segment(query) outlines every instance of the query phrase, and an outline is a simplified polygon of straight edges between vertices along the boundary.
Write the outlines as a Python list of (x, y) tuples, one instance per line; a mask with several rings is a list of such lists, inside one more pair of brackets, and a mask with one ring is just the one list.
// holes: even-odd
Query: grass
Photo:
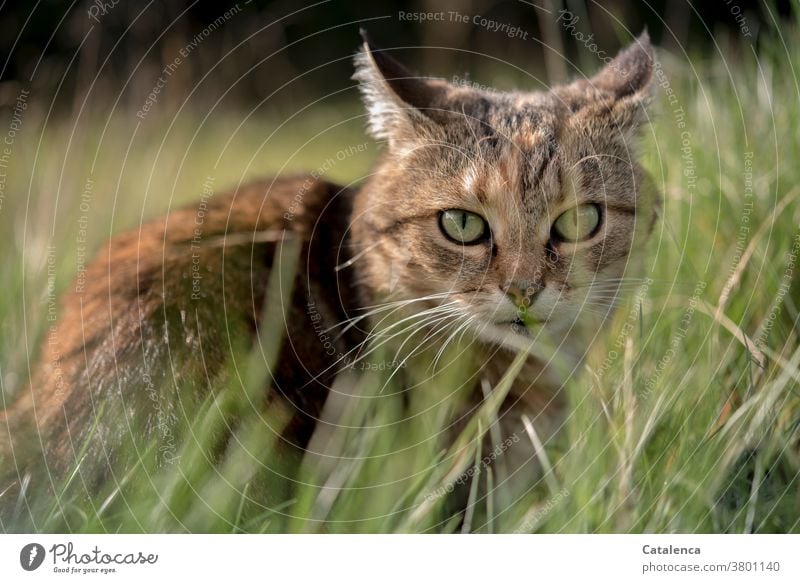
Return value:
[[(311, 441), (324, 453), (300, 459), (278, 455), (273, 430), (286, 423), (286, 410), (264, 408), (260, 387), (281, 339), (265, 337), (252, 353), (243, 347), (234, 357), (242, 374), (176, 423), (177, 462), (158, 466), (157, 444), (140, 444), (132, 434), (112, 478), (98, 495), (87, 496), (78, 472), (52, 496), (38, 483), (28, 485), (32, 511), (22, 508), (2, 525), (4, 530), (95, 532), (213, 531), (235, 532), (800, 532), (800, 343), (798, 339), (798, 269), (794, 262), (800, 243), (799, 91), (800, 33), (784, 28), (760, 39), (757, 61), (747, 49), (720, 51), (736, 60), (702, 56), (686, 61), (662, 56), (672, 102), (662, 78), (656, 94), (658, 112), (645, 135), (646, 164), (664, 194), (663, 217), (646, 249), (645, 276), (650, 281), (633, 294), (588, 360), (585, 370), (566, 384), (571, 415), (557, 438), (539, 445), (548, 472), (522, 497), (510, 500), (502, 484), (502, 458), (487, 467), (476, 464), (479, 438), (490, 426), (513, 368), (448, 451), (437, 438), (461, 395), (449, 390), (465, 383), (475, 365), (453, 348), (430, 373), (431, 355), (423, 354), (402, 371), (408, 382), (419, 383), (403, 403), (393, 371), (346, 372), (336, 380), (344, 398), (327, 412), (340, 428)], [(276, 112), (257, 112), (248, 120), (222, 112), (206, 117), (189, 110), (174, 118), (152, 116), (140, 124), (132, 112), (120, 111), (103, 120), (84, 112), (77, 120), (46, 120), (44, 109), (30, 106), (14, 148), (0, 218), (7, 240), (0, 272), (8, 290), (0, 304), (0, 379), (8, 396), (23, 386), (47, 323), (48, 278), (62, 291), (79, 266), (79, 220), (86, 215), (86, 247), (94, 250), (110, 234), (197, 196), (209, 174), (218, 189), (259, 174), (317, 169), (344, 147), (366, 143), (358, 110), (320, 103), (281, 127)], [(377, 149), (371, 144), (332, 165), (325, 176), (347, 182), (365, 174)], [(461, 474), (475, 467), (475, 477), (469, 516), (452, 515), (448, 491)], [(280, 307), (267, 305), (265, 321), (281, 321)], [(88, 210), (79, 208), (89, 177), (92, 192)], [(48, 244), (57, 246), (57, 257), (48, 273)], [(283, 265), (290, 270), (293, 250), (285, 247)], [(275, 293), (289, 293), (271, 280)]]

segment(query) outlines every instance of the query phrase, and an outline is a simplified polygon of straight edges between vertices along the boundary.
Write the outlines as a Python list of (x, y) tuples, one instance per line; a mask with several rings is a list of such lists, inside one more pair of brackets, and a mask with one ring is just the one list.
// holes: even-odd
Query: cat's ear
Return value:
[(368, 128), (375, 138), (389, 140), (390, 148), (428, 137), (432, 137), (446, 114), (443, 106), (449, 85), (444, 80), (423, 78), (413, 74), (397, 61), (373, 45), (362, 30), (364, 41), (361, 51), (355, 57), (356, 71), (352, 78), (358, 82), (369, 116)]
[(648, 34), (645, 30), (634, 42), (624, 49), (599, 72), (589, 80), (589, 84), (606, 99), (610, 96), (612, 100), (612, 112), (618, 124), (625, 127), (634, 127), (642, 123), (646, 118), (645, 108), (651, 100), (654, 88), (654, 51)]

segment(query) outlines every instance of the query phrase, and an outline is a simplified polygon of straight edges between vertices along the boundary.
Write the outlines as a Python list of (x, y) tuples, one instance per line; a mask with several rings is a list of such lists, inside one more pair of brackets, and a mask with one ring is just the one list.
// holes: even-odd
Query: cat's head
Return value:
[[(652, 93), (654, 57), (646, 32), (595, 75), (543, 92), (492, 92), (413, 75), (385, 53), (366, 43), (356, 58), (356, 74), (368, 111), (369, 128), (374, 137), (387, 141), (386, 153), (357, 196), (352, 227), (360, 278), (378, 299), (389, 301), (428, 297), (432, 300), (408, 304), (421, 310), (435, 303), (446, 308), (430, 311), (431, 323), (464, 323), (485, 339), (516, 347), (538, 326), (555, 332), (568, 330), (588, 315), (606, 312), (654, 220), (657, 207), (656, 194), (643, 186), (646, 176), (637, 162), (636, 139), (647, 119), (646, 106)], [(526, 328), (519, 324), (521, 319), (533, 325)]]

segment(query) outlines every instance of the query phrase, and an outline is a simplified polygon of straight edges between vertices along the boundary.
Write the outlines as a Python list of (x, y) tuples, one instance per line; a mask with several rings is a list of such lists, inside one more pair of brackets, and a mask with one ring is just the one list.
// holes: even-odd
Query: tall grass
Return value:
[[(546, 472), (522, 496), (505, 491), (503, 459), (485, 467), (477, 462), (480, 438), (490, 427), (503, 393), (516, 371), (512, 368), (449, 448), (444, 445), (450, 417), (477, 365), (457, 344), (433, 367), (432, 354), (423, 353), (400, 371), (345, 371), (323, 415), (330, 424), (312, 438), (313, 454), (285, 454), (275, 436), (289, 412), (265, 406), (257, 388), (275, 359), (280, 338), (262, 338), (255, 350), (243, 346), (236, 359), (243, 372), (178, 422), (176, 463), (158, 465), (157, 444), (137, 444), (133, 435), (116, 472), (99, 494), (88, 496), (76, 477), (51, 494), (34, 482), (27, 487), (33, 510), (22, 507), (2, 529), (87, 532), (146, 531), (297, 532), (790, 532), (800, 531), (800, 421), (797, 252), (800, 247), (799, 87), (800, 35), (792, 28), (761, 38), (756, 57), (746, 49), (684, 59), (662, 55), (656, 112), (645, 136), (646, 165), (664, 194), (662, 217), (647, 247), (642, 287), (634, 291), (588, 359), (584, 370), (565, 383), (570, 413), (562, 430), (538, 450)], [(49, 120), (34, 106), (26, 113), (24, 135), (16, 142), (0, 220), (8, 238), (0, 271), (9, 290), (0, 303), (3, 390), (10, 396), (23, 385), (47, 321), (47, 275), (63, 290), (75, 271), (80, 198), (89, 177), (93, 180), (86, 244), (94, 250), (109, 234), (194, 197), (209, 174), (218, 188), (261, 173), (313, 170), (345, 145), (363, 143), (359, 113), (326, 105), (279, 128), (274, 114), (258, 113), (239, 128), (240, 119), (217, 113), (203, 120), (189, 110), (174, 119), (152, 118), (140, 124), (131, 112), (119, 112), (100, 122), (83, 114), (75, 124)], [(333, 165), (326, 177), (350, 182), (367, 172), (375, 147)], [(467, 516), (453, 511), (453, 482), (475, 467)], [(265, 321), (282, 321), (278, 304), (265, 306)], [(47, 247), (58, 247), (58, 262), (48, 275)], [(283, 248), (280, 265), (291, 270), (293, 249)], [(289, 293), (273, 281), (273, 293)]]

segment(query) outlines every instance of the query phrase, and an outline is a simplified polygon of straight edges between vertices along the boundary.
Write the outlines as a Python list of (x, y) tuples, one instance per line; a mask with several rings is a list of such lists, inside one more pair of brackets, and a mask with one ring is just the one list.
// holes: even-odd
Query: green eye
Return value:
[(600, 221), (600, 216), (598, 207), (594, 204), (586, 204), (575, 207), (564, 212), (557, 218), (553, 225), (553, 229), (556, 235), (561, 239), (568, 242), (576, 242), (586, 240), (594, 233), (598, 226)]
[(440, 226), (443, 232), (447, 237), (455, 242), (462, 244), (470, 244), (475, 243), (483, 239), (488, 233), (488, 226), (483, 218), (479, 215), (467, 211), (455, 209), (452, 209), (441, 212), (440, 217)]

